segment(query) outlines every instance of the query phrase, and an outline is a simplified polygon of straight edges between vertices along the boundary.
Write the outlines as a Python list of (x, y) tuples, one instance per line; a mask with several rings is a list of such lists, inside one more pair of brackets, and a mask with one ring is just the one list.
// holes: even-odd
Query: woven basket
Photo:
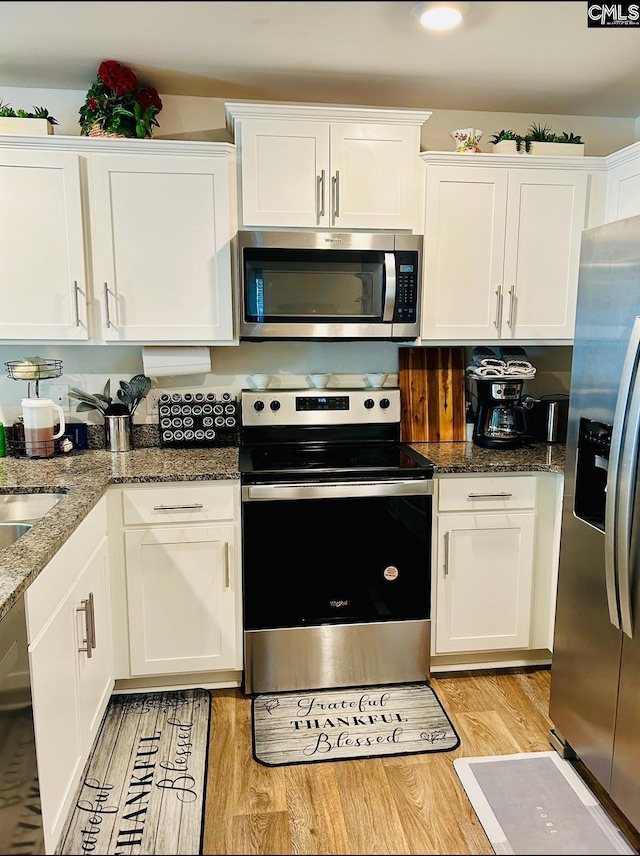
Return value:
[(91, 137), (114, 138), (127, 138), (126, 135), (121, 134), (113, 132), (106, 132), (96, 123), (90, 129), (87, 135)]

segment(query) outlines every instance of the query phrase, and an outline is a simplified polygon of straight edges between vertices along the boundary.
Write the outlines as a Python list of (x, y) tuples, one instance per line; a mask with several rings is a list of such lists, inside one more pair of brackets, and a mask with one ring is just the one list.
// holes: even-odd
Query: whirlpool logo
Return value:
[(588, 27), (620, 27), (631, 26), (636, 27), (640, 26), (640, 3), (632, 3), (604, 4), (587, 2), (587, 19)]
[(348, 606), (349, 602), (348, 600), (330, 600), (329, 602), (329, 606), (333, 608), (341, 608), (347, 606)]

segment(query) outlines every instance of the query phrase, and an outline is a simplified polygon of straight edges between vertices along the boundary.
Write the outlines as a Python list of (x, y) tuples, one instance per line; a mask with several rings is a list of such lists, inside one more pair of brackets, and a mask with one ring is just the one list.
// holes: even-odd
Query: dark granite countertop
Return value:
[(499, 450), (480, 447), (470, 442), (444, 442), (440, 443), (411, 443), (411, 447), (435, 463), (435, 474), (458, 473), (532, 472), (564, 473), (566, 445), (537, 443), (531, 446), (512, 450)]
[(67, 495), (14, 544), (0, 550), (0, 619), (33, 581), (87, 514), (97, 503), (111, 484), (239, 479), (238, 450), (234, 447), (206, 449), (163, 449), (158, 447), (136, 449), (123, 453), (113, 453), (102, 450), (91, 450), (56, 456), (49, 459), (0, 458), (0, 493), (33, 492), (37, 493), (62, 492)]
[[(136, 449), (125, 453), (113, 453), (102, 450), (91, 450), (56, 456), (50, 459), (0, 458), (0, 493), (31, 492), (65, 492), (66, 496), (13, 545), (0, 550), (0, 619), (33, 581), (87, 514), (96, 504), (110, 485), (159, 482), (196, 481), (239, 478), (238, 451), (235, 447), (208, 449), (167, 449), (153, 447)], [(524, 449), (505, 451), (480, 448), (469, 442), (410, 444), (418, 451), (434, 462), (436, 475), (447, 473), (538, 472), (563, 473), (565, 447), (540, 444)]]

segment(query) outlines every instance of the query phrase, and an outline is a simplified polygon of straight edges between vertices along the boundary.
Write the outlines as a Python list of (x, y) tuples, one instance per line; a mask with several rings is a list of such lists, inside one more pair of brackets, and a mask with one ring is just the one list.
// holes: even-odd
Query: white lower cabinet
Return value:
[(562, 478), (551, 474), (513, 475), (439, 477), (433, 588), (434, 655), (471, 655), (500, 652), (509, 658), (508, 652), (551, 649), (559, 541), (557, 522), (560, 510)]
[(112, 562), (113, 582), (120, 605), (120, 627), (127, 626), (128, 645), (116, 647), (116, 656), (119, 661), (118, 678), (143, 678), (147, 676), (170, 676), (209, 672), (237, 671), (242, 669), (239, 482), (231, 479), (205, 483), (174, 483), (166, 485), (141, 485), (120, 490), (112, 500), (114, 531), (120, 531), (122, 562)]
[(53, 853), (72, 802), (81, 775), (99, 728), (114, 685), (112, 655), (108, 546), (105, 501), (101, 500), (28, 589), (25, 595), (38, 768), (46, 851)]

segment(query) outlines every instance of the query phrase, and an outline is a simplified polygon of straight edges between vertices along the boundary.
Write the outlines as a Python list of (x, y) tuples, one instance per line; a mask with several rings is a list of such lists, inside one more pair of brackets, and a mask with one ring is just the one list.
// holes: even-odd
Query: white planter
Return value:
[(534, 141), (531, 143), (530, 154), (534, 155), (570, 157), (580, 157), (584, 155), (584, 144), (547, 142), (538, 142)]
[(0, 134), (11, 134), (37, 136), (42, 136), (54, 133), (54, 127), (47, 119), (8, 117), (0, 117)]
[[(515, 140), (503, 140), (494, 144), (493, 149), (493, 153), (500, 154), (518, 154), (517, 148), (517, 144)], [(524, 143), (523, 145), (523, 152), (524, 150)]]

